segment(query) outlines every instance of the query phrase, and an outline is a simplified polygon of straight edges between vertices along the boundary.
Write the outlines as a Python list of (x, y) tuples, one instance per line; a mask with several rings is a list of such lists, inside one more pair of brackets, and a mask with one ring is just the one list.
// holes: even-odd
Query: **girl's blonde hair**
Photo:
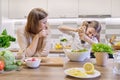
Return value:
[[(31, 10), (27, 18), (27, 22), (25, 27), (25, 31), (24, 32), (26, 37), (28, 41), (28, 45), (27, 46), (31, 45), (30, 44), (30, 38), (34, 39), (32, 38), (41, 31), (39, 31), (39, 27), (38, 24), (39, 26), (39, 21), (47, 17), (48, 15), (43, 9), (37, 8), (35, 8)], [(43, 50), (46, 44), (46, 41), (45, 43), (46, 38), (40, 38), (38, 44), (36, 51), (40, 51)], [(47, 28), (48, 30), (48, 25)]]

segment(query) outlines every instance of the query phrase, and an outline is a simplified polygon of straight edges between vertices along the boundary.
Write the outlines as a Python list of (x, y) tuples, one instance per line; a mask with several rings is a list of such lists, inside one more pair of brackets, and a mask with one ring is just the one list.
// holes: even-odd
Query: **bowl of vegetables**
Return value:
[(29, 58), (25, 59), (25, 60), (27, 67), (32, 68), (38, 68), (41, 62), (41, 59), (33, 57)]
[(89, 58), (90, 58), (90, 50), (84, 48), (82, 49), (76, 49), (78, 50), (72, 49), (64, 49), (65, 54), (70, 60), (71, 61), (84, 61)]

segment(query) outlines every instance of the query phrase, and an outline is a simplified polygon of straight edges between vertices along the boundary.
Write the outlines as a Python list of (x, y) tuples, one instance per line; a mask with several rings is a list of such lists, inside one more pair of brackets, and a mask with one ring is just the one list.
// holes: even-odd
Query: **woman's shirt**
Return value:
[[(25, 52), (27, 51), (26, 50), (29, 45), (28, 43), (30, 42), (31, 45), (33, 38), (31, 35), (29, 39), (26, 38), (24, 31), (24, 27), (22, 27), (18, 29), (17, 32), (17, 40), (21, 50)], [(51, 49), (50, 44), (50, 38), (48, 38), (45, 40), (46, 44), (43, 50), (41, 51), (36, 51), (33, 56), (47, 56), (49, 53), (50, 47)], [(25, 56), (27, 56), (26, 53), (25, 54)]]

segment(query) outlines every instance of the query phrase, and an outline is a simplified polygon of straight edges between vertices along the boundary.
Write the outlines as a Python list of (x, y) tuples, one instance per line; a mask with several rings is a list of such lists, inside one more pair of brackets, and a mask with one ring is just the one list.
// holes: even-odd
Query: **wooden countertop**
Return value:
[[(64, 53), (63, 49), (52, 49), (48, 52), (52, 53), (50, 54), (54, 53), (59, 54), (60, 53)], [(20, 50), (18, 49), (14, 49), (16, 48), (12, 49), (8, 49), (13, 52), (18, 52)]]
[(63, 49), (52, 49), (51, 48), (50, 53), (58, 53), (59, 54), (60, 53), (64, 53)]
[[(113, 70), (113, 60), (111, 59), (108, 60), (108, 65), (105, 67), (103, 67), (95, 65), (95, 69), (101, 72), (101, 76), (96, 78), (88, 79), (83, 79), (75, 78), (68, 76), (65, 75), (64, 72), (65, 69), (75, 67), (82, 67), (85, 62), (86, 62), (88, 61), (82, 62), (71, 62), (67, 60), (69, 59), (65, 58), (64, 57), (65, 63), (63, 67), (49, 66), (40, 66), (39, 68), (35, 69), (30, 69), (26, 67), (22, 67), (24, 68), (20, 71), (14, 71), (6, 72), (2, 74), (0, 74), (0, 80), (120, 80), (120, 74), (119, 76), (114, 74), (113, 73), (112, 68)], [(93, 59), (89, 60), (90, 62), (95, 63), (95, 61), (96, 60)]]

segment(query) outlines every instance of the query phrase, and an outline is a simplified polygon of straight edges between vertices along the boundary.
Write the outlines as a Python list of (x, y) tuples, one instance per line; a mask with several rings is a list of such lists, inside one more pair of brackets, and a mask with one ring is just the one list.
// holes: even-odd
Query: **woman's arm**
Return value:
[(46, 44), (44, 48), (40, 53), (41, 53), (41, 57), (45, 57), (48, 56), (49, 52), (51, 48), (51, 43), (49, 42), (51, 42), (49, 38), (46, 42)]
[(35, 53), (37, 46), (39, 38), (39, 35), (35, 35), (35, 36), (29, 46), (28, 43), (28, 38), (27, 40), (24, 33), (24, 29), (18, 29), (17, 32), (17, 37), (18, 43), (21, 49), (22, 50), (23, 50), (26, 56), (33, 56)]

